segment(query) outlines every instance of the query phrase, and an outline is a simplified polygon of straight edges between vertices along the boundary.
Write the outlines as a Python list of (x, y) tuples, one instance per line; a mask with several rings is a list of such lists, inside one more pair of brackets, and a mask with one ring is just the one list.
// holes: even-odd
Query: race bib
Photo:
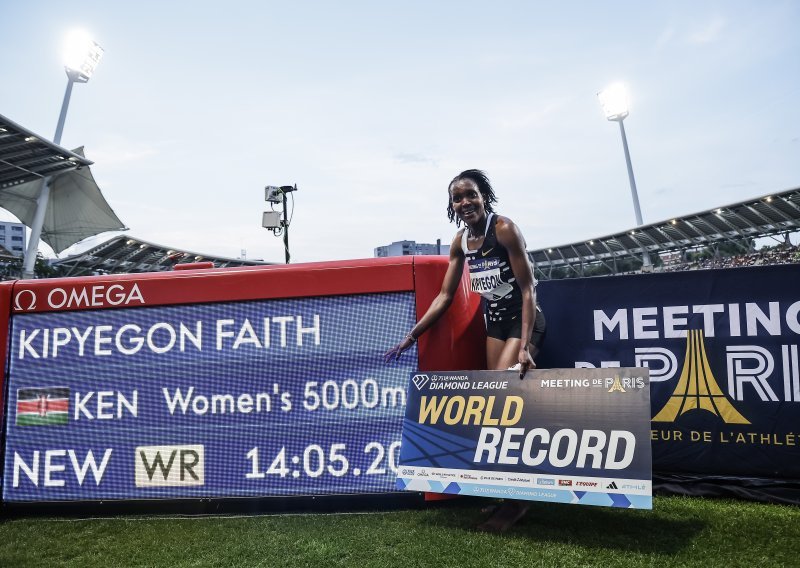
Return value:
[(491, 301), (496, 301), (511, 293), (513, 289), (512, 285), (502, 281), (500, 274), (500, 261), (496, 258), (481, 259), (476, 258), (469, 261), (469, 271), (470, 275), (471, 291), (478, 294)]

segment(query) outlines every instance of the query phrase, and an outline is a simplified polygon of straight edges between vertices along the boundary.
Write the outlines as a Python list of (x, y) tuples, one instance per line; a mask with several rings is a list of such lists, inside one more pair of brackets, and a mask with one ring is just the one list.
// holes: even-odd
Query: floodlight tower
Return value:
[[(66, 47), (64, 55), (64, 63), (68, 81), (53, 141), (56, 145), (60, 145), (61, 139), (71, 95), (73, 83), (86, 83), (92, 75), (103, 54), (104, 50), (87, 34), (81, 31), (73, 31), (67, 36)], [(24, 261), (23, 278), (33, 278), (35, 262), (43, 224), (49, 198), (50, 190), (49, 179), (43, 179), (32, 224), (30, 238)]]
[[(618, 122), (620, 129), (630, 186), (637, 226), (643, 225), (638, 195), (629, 152), (623, 121), (628, 115), (629, 100), (627, 91), (624, 85), (616, 82), (597, 94), (604, 111), (607, 120)], [(648, 251), (642, 244), (643, 256), (643, 269), (647, 271), (653, 269)]]

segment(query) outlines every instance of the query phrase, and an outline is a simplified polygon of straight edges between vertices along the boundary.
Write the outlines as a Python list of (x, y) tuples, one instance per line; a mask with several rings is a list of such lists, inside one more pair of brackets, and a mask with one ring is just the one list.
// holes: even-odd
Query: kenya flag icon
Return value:
[(17, 394), (16, 418), (15, 425), (20, 426), (47, 425), (62, 425), (68, 423), (69, 403), (69, 387), (49, 387), (47, 388), (34, 388), (18, 389)]

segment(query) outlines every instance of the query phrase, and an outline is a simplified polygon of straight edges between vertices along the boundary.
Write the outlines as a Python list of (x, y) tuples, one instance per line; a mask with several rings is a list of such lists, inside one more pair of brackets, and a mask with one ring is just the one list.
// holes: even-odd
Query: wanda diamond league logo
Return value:
[(429, 380), (429, 376), (425, 374), (417, 374), (413, 376), (412, 381), (418, 390), (421, 390), (424, 386)]

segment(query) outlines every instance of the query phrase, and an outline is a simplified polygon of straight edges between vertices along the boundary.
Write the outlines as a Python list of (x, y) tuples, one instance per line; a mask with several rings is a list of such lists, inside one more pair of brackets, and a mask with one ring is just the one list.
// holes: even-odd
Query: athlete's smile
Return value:
[(475, 183), (467, 178), (454, 183), (451, 189), (451, 198), (454, 210), (459, 217), (466, 223), (472, 225), (480, 221), (486, 215), (483, 197)]

